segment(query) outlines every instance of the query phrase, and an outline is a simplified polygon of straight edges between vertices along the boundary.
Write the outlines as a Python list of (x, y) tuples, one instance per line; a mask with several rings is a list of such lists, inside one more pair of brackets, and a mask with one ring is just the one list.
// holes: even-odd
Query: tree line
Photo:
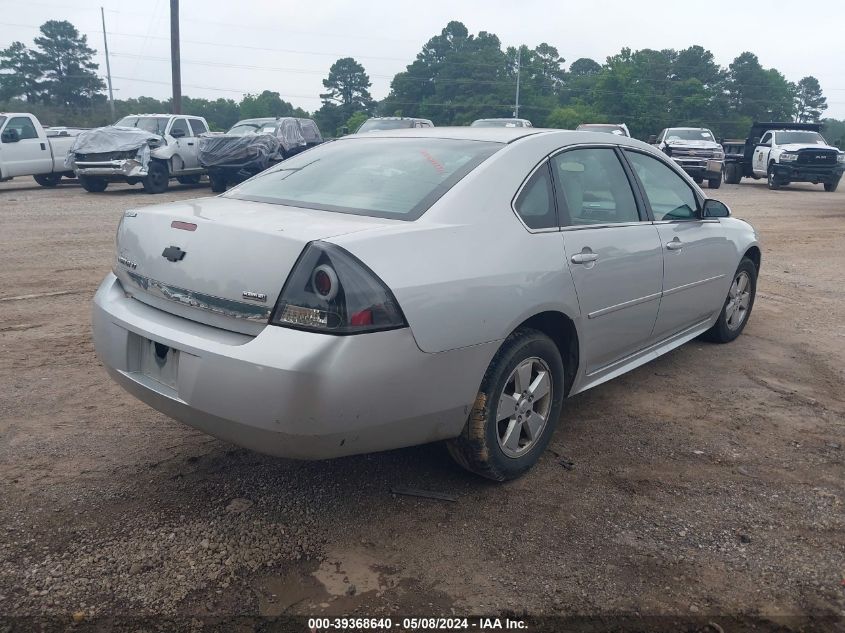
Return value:
[[(355, 130), (369, 115), (413, 116), (431, 119), (437, 125), (465, 125), (477, 118), (514, 116), (517, 75), (520, 84), (519, 117), (530, 119), (537, 126), (572, 128), (583, 122), (627, 123), (633, 135), (643, 139), (669, 125), (707, 126), (718, 136), (743, 137), (754, 120), (820, 121), (828, 104), (817, 79), (809, 75), (792, 84), (775, 68), (764, 68), (755, 54), (743, 51), (725, 68), (716, 63), (711, 52), (697, 45), (681, 50), (623, 49), (603, 62), (581, 57), (568, 64), (557, 48), (545, 42), (535, 46), (503, 47), (497, 35), (483, 31), (472, 35), (462, 22), (453, 21), (426, 42), (414, 60), (393, 78), (388, 96), (377, 102), (370, 94), (371, 83), (364, 67), (353, 58), (338, 58), (323, 81), (322, 106), (311, 114), (282, 99), (279, 92), (269, 90), (244, 96), (239, 100), (183, 97), (182, 112), (204, 116), (213, 129), (224, 130), (242, 118), (278, 116), (313, 117), (327, 137)], [(0, 110), (28, 109), (52, 125), (96, 126), (113, 122), (93, 58), (95, 52), (69, 21), (47, 21), (30, 48), (18, 41), (0, 52)], [(142, 97), (115, 101), (115, 115), (171, 111), (171, 101)], [(845, 137), (845, 122), (825, 119), (826, 131), (833, 141)]]

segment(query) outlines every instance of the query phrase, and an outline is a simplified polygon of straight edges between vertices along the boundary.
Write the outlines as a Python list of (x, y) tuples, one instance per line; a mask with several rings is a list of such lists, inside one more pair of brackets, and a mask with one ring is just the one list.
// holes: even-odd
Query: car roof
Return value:
[(192, 119), (199, 119), (204, 118), (196, 115), (178, 114), (162, 114), (158, 113), (136, 114), (126, 114), (120, 118), (139, 117), (150, 117), (163, 118), (180, 117)]
[(610, 136), (601, 132), (580, 131), (549, 128), (492, 127), (488, 128), (482, 127), (458, 126), (454, 127), (414, 128), (381, 131), (376, 135), (369, 133), (349, 135), (340, 140), (360, 138), (370, 139), (399, 138), (438, 138), (443, 139), (494, 142), (508, 144), (528, 137), (537, 136), (559, 135), (561, 139), (561, 146), (579, 144), (595, 144), (607, 145), (612, 137), (612, 144), (627, 145), (634, 147), (651, 147), (635, 139), (619, 135)]
[(709, 128), (701, 127), (687, 127), (676, 126), (672, 127), (669, 127), (666, 129), (671, 130), (709, 130)]
[(430, 121), (430, 119), (423, 118), (417, 117), (406, 117), (389, 116), (385, 117), (371, 117), (366, 120), (396, 120), (419, 121)]

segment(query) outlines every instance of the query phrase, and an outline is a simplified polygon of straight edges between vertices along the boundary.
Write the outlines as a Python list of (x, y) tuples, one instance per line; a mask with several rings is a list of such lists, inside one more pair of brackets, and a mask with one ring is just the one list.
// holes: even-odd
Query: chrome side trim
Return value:
[(592, 319), (620, 310), (647, 302), (652, 301), (661, 297), (663, 293), (662, 292), (658, 292), (611, 306), (597, 310), (588, 314), (588, 319)]
[(664, 290), (662, 294), (665, 296), (672, 294), (695, 287), (703, 284), (721, 279), (726, 276), (722, 274), (716, 276), (700, 280), (679, 286), (673, 288), (668, 290)]
[(270, 319), (271, 308), (218, 297), (181, 288), (158, 281), (127, 270), (126, 274), (137, 286), (153, 296), (176, 302), (183, 305), (233, 318), (265, 323)]

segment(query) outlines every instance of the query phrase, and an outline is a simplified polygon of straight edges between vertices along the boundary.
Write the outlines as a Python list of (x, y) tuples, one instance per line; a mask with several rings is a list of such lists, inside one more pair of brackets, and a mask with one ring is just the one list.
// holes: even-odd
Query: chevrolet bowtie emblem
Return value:
[(162, 255), (164, 257), (170, 261), (175, 263), (185, 258), (186, 252), (177, 246), (169, 246), (163, 250)]

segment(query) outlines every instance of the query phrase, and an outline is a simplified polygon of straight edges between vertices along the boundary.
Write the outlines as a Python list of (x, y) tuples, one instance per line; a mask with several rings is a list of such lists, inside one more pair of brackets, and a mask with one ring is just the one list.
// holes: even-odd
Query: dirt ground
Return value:
[[(798, 185), (774, 193), (758, 182), (723, 186), (715, 195), (756, 226), (763, 241), (763, 266), (754, 313), (744, 335), (728, 346), (694, 342), (618, 379), (570, 399), (549, 450), (529, 476), (505, 485), (493, 484), (460, 471), (439, 444), (312, 464), (281, 460), (239, 449), (174, 422), (129, 396), (107, 377), (92, 348), (89, 317), (92, 295), (111, 265), (116, 224), (125, 209), (210, 194), (208, 187), (173, 186), (166, 195), (148, 196), (139, 187), (111, 186), (104, 194), (88, 194), (73, 183), (47, 190), (21, 178), (0, 186), (0, 616), (25, 627), (29, 617), (55, 616), (61, 622), (119, 617), (190, 617), (197, 621), (228, 616), (522, 614), (671, 616), (715, 623), (736, 616), (758, 619), (794, 618), (789, 626), (820, 627), (818, 618), (845, 616), (845, 288), (845, 191), (825, 193), (820, 186)], [(455, 494), (456, 502), (394, 495), (395, 485)]]

